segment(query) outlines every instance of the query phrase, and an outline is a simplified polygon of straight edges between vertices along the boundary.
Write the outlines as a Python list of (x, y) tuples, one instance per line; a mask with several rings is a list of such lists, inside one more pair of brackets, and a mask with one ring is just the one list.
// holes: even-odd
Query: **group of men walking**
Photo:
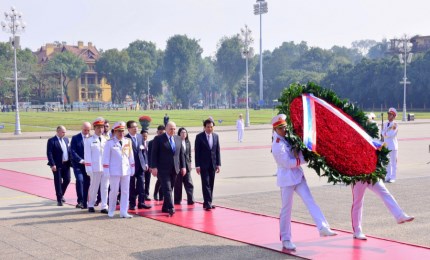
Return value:
[[(76, 179), (77, 208), (86, 209), (90, 212), (95, 212), (98, 193), (101, 201), (100, 207), (102, 212), (113, 218), (118, 201), (120, 206), (120, 218), (132, 218), (127, 210), (144, 209), (152, 208), (144, 202), (149, 200), (149, 190), (151, 175), (158, 177), (154, 192), (154, 199), (163, 200), (162, 212), (168, 213), (170, 217), (175, 213), (174, 204), (180, 204), (182, 199), (182, 183), (186, 191), (188, 205), (194, 205), (193, 188), (191, 173), (191, 146), (186, 129), (181, 127), (176, 135), (176, 124), (171, 121), (167, 122), (165, 127), (161, 125), (157, 128), (157, 134), (152, 141), (148, 141), (148, 133), (145, 129), (138, 133), (138, 126), (136, 121), (131, 120), (126, 123), (121, 121), (115, 123), (110, 133), (109, 122), (101, 117), (93, 121), (94, 134), (90, 136), (91, 124), (87, 122), (83, 123), (81, 132), (73, 137), (70, 143), (66, 136), (66, 129), (63, 125), (57, 127), (56, 135), (48, 140), (47, 145), (48, 164), (53, 172), (55, 188), (58, 206), (62, 206), (65, 201), (64, 196), (70, 180), (70, 167), (72, 166)], [(216, 207), (212, 203), (215, 174), (219, 172), (221, 164), (219, 139), (217, 134), (213, 132), (214, 121), (209, 119), (204, 121), (204, 131), (196, 136), (195, 149), (195, 160), (196, 172), (201, 176), (204, 201), (203, 208), (208, 211)], [(175, 196), (173, 201), (172, 192), (175, 188)], [(124, 135), (127, 127), (128, 134)]]

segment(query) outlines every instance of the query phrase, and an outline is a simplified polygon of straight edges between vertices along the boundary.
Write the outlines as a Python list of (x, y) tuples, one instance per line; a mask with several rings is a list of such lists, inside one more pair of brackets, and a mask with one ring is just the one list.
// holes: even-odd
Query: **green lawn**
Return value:
[[(240, 113), (245, 116), (245, 109), (213, 109), (211, 110), (178, 110), (132, 111), (127, 111), (123, 110), (117, 111), (110, 111), (90, 112), (86, 111), (76, 112), (20, 112), (21, 131), (26, 132), (51, 131), (59, 125), (63, 125), (70, 130), (78, 130), (84, 121), (92, 122), (96, 117), (101, 116), (110, 121), (111, 123), (122, 120), (123, 121), (134, 120), (138, 121), (139, 116), (145, 115), (149, 115), (152, 119), (150, 128), (156, 128), (159, 124), (163, 124), (163, 117), (167, 112), (171, 120), (179, 126), (189, 127), (202, 125), (202, 121), (212, 116), (217, 125), (234, 125)], [(271, 118), (278, 112), (272, 109), (254, 110), (250, 109), (250, 120), (252, 124), (264, 124), (269, 123)], [(5, 128), (0, 130), (2, 132), (13, 132), (15, 128), (15, 112), (0, 113), (0, 124), (4, 124)], [(222, 119), (222, 124), (217, 121)]]
[[(152, 120), (150, 128), (154, 128), (163, 123), (164, 114), (168, 113), (170, 120), (175, 122), (179, 126), (191, 127), (192, 126), (200, 126), (203, 120), (212, 115), (217, 125), (234, 125), (240, 113), (245, 116), (245, 109), (218, 109), (214, 110), (167, 110), (144, 111), (127, 111), (123, 110), (117, 111), (110, 111), (90, 112), (86, 111), (76, 112), (30, 112), (20, 111), (21, 131), (26, 132), (51, 131), (59, 125), (65, 125), (68, 130), (79, 130), (83, 121), (91, 121), (100, 115), (107, 119), (112, 123), (118, 121), (138, 120), (138, 116), (147, 115), (151, 116)], [(267, 109), (257, 110), (250, 109), (250, 118), (251, 124), (265, 124), (270, 123), (271, 118), (276, 114), (278, 110)], [(15, 116), (13, 111), (8, 113), (0, 113), (0, 124), (4, 124), (5, 129), (0, 129), (0, 133), (9, 132), (14, 132)], [(430, 113), (425, 113), (419, 112), (414, 114), (416, 119), (430, 119)], [(378, 117), (376, 120), (380, 123), (380, 113), (375, 113)], [(401, 111), (396, 120), (401, 120), (402, 114)], [(218, 120), (224, 120), (219, 124)], [(384, 119), (387, 119), (385, 112)]]

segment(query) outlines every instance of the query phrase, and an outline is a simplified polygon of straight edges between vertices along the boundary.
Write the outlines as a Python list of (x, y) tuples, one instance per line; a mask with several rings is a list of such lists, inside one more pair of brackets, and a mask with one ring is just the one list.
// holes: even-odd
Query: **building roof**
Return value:
[(94, 63), (100, 56), (99, 51), (94, 47), (90, 41), (87, 46), (83, 46), (83, 42), (79, 41), (77, 46), (58, 43), (48, 43), (35, 52), (33, 53), (36, 55), (38, 64), (46, 63), (56, 55), (56, 54), (61, 53), (66, 51), (70, 52), (83, 59), (84, 63)]

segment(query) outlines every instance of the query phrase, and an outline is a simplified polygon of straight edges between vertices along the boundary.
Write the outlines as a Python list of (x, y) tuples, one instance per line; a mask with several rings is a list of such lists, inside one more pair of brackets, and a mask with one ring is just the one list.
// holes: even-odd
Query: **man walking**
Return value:
[(63, 206), (63, 202), (65, 202), (64, 195), (68, 186), (70, 182), (70, 159), (71, 157), (69, 147), (69, 141), (67, 137), (65, 137), (66, 131), (66, 127), (59, 125), (56, 130), (56, 135), (47, 141), (47, 155), (48, 161), (47, 165), (49, 165), (53, 174), (57, 201), (57, 206)]
[(84, 152), (84, 143), (85, 139), (89, 137), (91, 126), (90, 122), (84, 122), (81, 129), (81, 133), (78, 134), (72, 137), (71, 144), (72, 165), (74, 173), (76, 179), (76, 183), (77, 203), (76, 208), (86, 209), (88, 201), (88, 192), (90, 184), (90, 178), (87, 174), (85, 167)]
[(221, 163), (220, 152), (220, 147), (218, 135), (214, 131), (214, 122), (210, 119), (206, 119), (203, 124), (205, 130), (196, 136), (195, 147), (195, 163), (196, 171), (201, 177), (202, 189), (204, 200), (203, 208), (208, 211), (216, 207), (212, 205), (215, 174), (220, 172)]

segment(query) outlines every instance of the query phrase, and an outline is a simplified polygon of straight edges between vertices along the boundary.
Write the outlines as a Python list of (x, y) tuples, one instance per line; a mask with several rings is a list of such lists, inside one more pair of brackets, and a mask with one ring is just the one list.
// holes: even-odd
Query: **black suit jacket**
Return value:
[(152, 143), (151, 158), (151, 168), (157, 168), (160, 173), (169, 173), (173, 170), (178, 174), (181, 168), (185, 168), (185, 160), (184, 151), (182, 147), (181, 139), (178, 135), (173, 136), (174, 138), (176, 150), (174, 154), (166, 134), (162, 134), (154, 138)]
[[(61, 168), (63, 165), (63, 159), (62, 161), (63, 155), (63, 151), (60, 144), (57, 136), (55, 136), (47, 140), (47, 155), (48, 161), (47, 165), (51, 166), (51, 167), (55, 165), (57, 168)], [(63, 137), (64, 141), (67, 147), (69, 162), (71, 157), (69, 146), (69, 141), (67, 137)]]
[(82, 160), (84, 160), (84, 142), (83, 137), (81, 133), (78, 133), (78, 134), (72, 137), (70, 151), (72, 156), (71, 160), (74, 167), (80, 166), (84, 166), (79, 162)]
[(212, 133), (213, 139), (213, 145), (211, 150), (205, 132), (201, 132), (196, 136), (195, 147), (195, 166), (204, 169), (211, 169), (211, 168), (215, 170), (217, 166), (221, 166), (220, 149), (219, 139), (217, 133)]
[(135, 172), (138, 173), (143, 172), (146, 164), (147, 164), (145, 156), (140, 148), (141, 145), (143, 145), (143, 137), (139, 134), (136, 135), (137, 141), (137, 147), (135, 143), (134, 143), (130, 134), (127, 134), (126, 137), (130, 139), (132, 144), (133, 152), (135, 160)]

